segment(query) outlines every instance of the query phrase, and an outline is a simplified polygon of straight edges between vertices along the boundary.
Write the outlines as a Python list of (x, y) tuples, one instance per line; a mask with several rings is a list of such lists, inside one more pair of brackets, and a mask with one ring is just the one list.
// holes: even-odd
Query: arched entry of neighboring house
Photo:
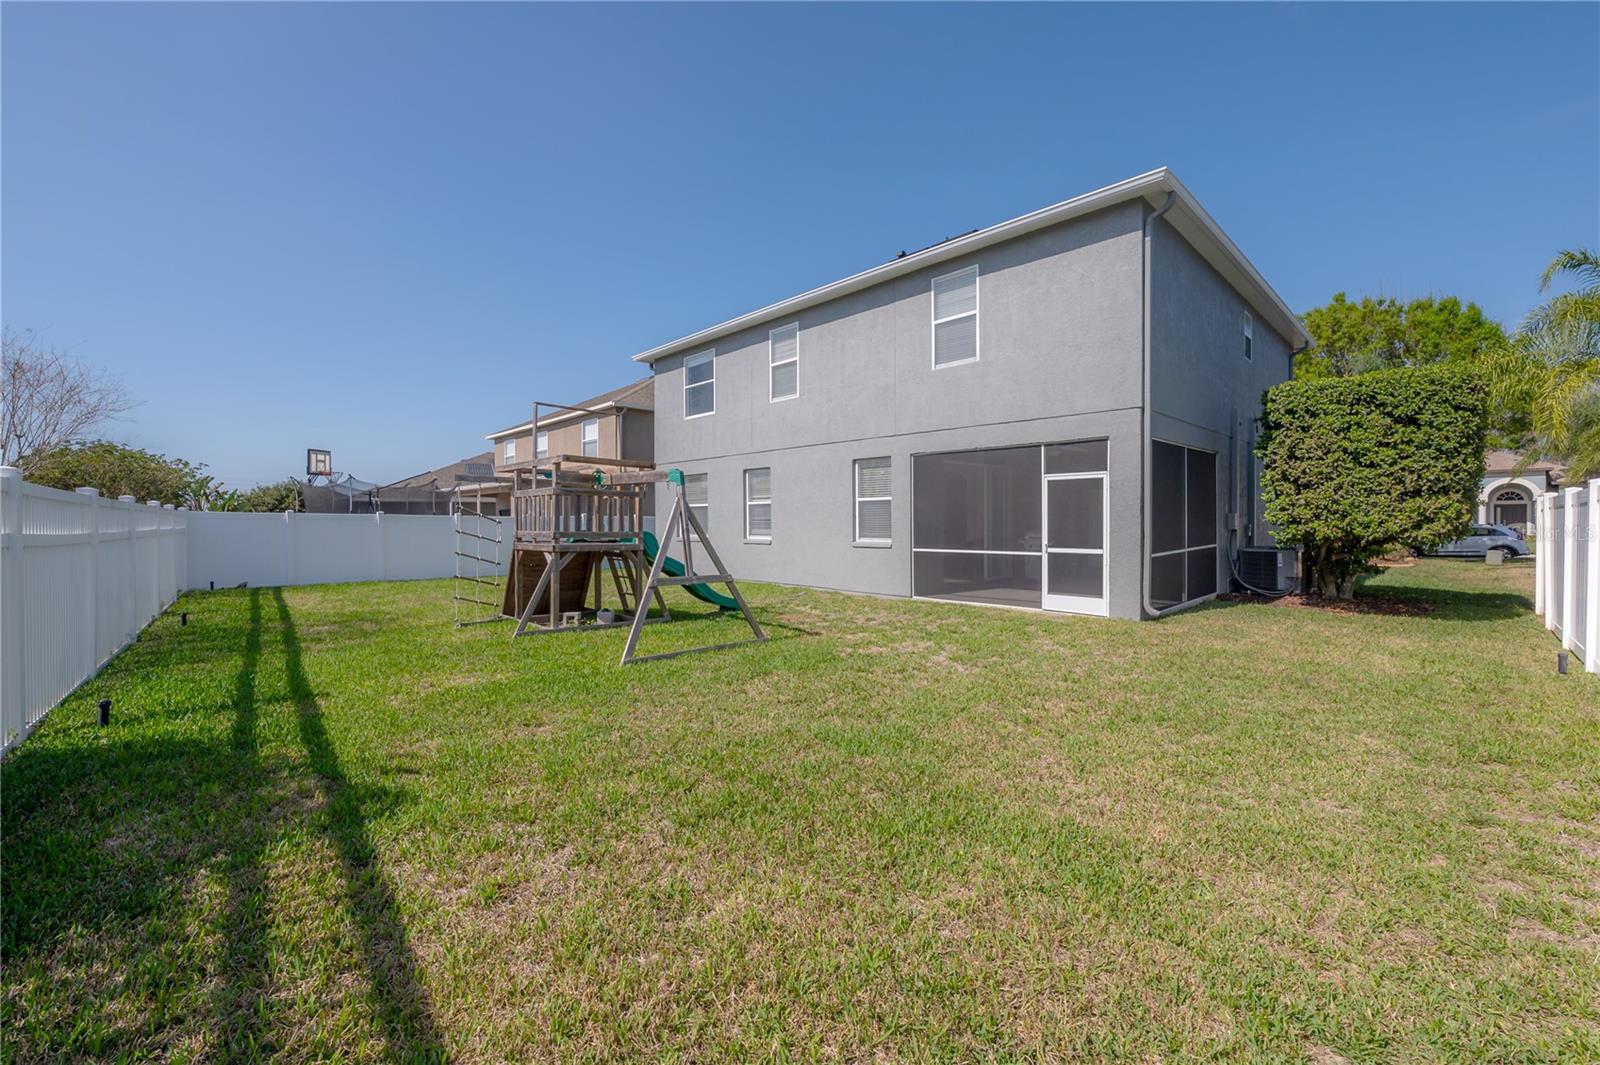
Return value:
[(1491, 523), (1510, 526), (1523, 533), (1527, 532), (1530, 515), (1530, 500), (1526, 491), (1519, 487), (1508, 486), (1497, 489), (1491, 496), (1489, 507), (1489, 518)]

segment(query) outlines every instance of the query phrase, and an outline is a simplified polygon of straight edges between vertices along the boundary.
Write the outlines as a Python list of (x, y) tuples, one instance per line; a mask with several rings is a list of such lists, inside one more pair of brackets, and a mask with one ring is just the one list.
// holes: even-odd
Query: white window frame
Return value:
[[(744, 470), (744, 487), (745, 515), (744, 532), (746, 540), (761, 543), (770, 543), (772, 539), (771, 533), (760, 535), (752, 533), (751, 528), (750, 513), (753, 506), (765, 504), (768, 508), (770, 529), (772, 521), (771, 467), (758, 467)], [(751, 475), (765, 469), (768, 478), (769, 490), (766, 499), (753, 499), (751, 493)]]
[[(798, 398), (800, 394), (800, 327), (796, 321), (769, 331), (769, 403), (780, 402)], [(773, 394), (773, 370), (791, 363), (795, 364), (795, 389), (792, 394), (780, 397)], [(774, 338), (777, 334), (792, 329), (795, 336), (795, 352), (794, 357), (780, 361), (774, 360), (775, 348)]]
[(536, 459), (548, 457), (549, 449), (548, 432), (545, 430), (540, 430), (536, 433), (534, 446), (535, 456)]
[[(683, 505), (689, 510), (702, 510), (694, 517), (699, 518), (701, 528), (710, 533), (710, 473), (692, 473), (684, 472), (683, 477)], [(696, 477), (703, 478), (706, 486), (706, 501), (701, 504), (690, 504), (690, 479)], [(683, 525), (683, 533), (699, 545), (699, 532), (694, 531), (694, 527), (687, 520)]]
[[(975, 363), (981, 359), (981, 276), (977, 263), (933, 278), (930, 282), (930, 364), (935, 371)], [(953, 321), (971, 315), (974, 319), (974, 355), (969, 358), (941, 364), (937, 360), (937, 326), (944, 322)], [(972, 311), (941, 318), (937, 316), (936, 288), (940, 282), (969, 273), (973, 276), (974, 306)]]
[[(580, 453), (584, 455), (592, 455), (598, 457), (600, 453), (600, 440), (599, 425), (600, 419), (596, 417), (583, 420), (580, 425)], [(592, 442), (594, 446), (593, 452), (587, 451), (588, 445)], [(591, 427), (593, 431), (592, 441), (589, 434)]]
[[(683, 365), (684, 383), (683, 390), (684, 416), (686, 420), (710, 416), (716, 412), (716, 367), (715, 348), (685, 356)], [(688, 394), (691, 387), (701, 387), (710, 385), (712, 397), (711, 409), (697, 414), (688, 414)], [(698, 365), (707, 361), (711, 367), (711, 375), (707, 381), (690, 384), (688, 377), (688, 370), (691, 364)]]
[(1253, 361), (1253, 316), (1247, 312), (1243, 316), (1242, 324), (1244, 343), (1244, 356), (1247, 361)]
[[(853, 515), (854, 526), (853, 535), (853, 542), (857, 544), (880, 546), (892, 545), (892, 535), (887, 538), (865, 538), (861, 535), (860, 522), (860, 507), (863, 502), (889, 502), (892, 522), (893, 502), (893, 461), (891, 456), (869, 456), (868, 458), (854, 460), (852, 469), (854, 502)], [(882, 459), (889, 463), (890, 477), (890, 487), (889, 494), (884, 496), (863, 496), (861, 492), (860, 471), (862, 463), (874, 461)]]
[(501, 442), (501, 460), (502, 464), (507, 464), (517, 462), (517, 457), (516, 440), (514, 436), (507, 438)]
[[(699, 519), (700, 526), (709, 532), (709, 475), (705, 473), (692, 473), (686, 472), (684, 485), (685, 507), (691, 512), (698, 508), (704, 512), (695, 516)], [(688, 502), (687, 497), (688, 479), (695, 477), (703, 478), (706, 489), (706, 502), (702, 504), (692, 504)], [(693, 528), (689, 527), (684, 530), (685, 534), (698, 542), (700, 538)]]

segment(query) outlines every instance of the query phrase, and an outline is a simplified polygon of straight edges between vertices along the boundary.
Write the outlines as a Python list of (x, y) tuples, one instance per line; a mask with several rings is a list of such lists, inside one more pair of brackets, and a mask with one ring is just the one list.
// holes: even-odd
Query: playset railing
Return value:
[(627, 480), (637, 471), (650, 469), (650, 464), (585, 456), (563, 455), (537, 462), (527, 469), (517, 471), (512, 494), (512, 512), (517, 542), (551, 543), (557, 540), (610, 540), (636, 536), (644, 529), (646, 484)]

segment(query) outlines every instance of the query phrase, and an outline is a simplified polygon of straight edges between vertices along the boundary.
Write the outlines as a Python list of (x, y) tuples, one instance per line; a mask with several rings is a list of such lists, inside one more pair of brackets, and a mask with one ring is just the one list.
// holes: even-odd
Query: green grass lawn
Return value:
[[(452, 1060), (1005, 1060), (1516, 1061), (1600, 1059), (1600, 680), (1555, 672), (1556, 643), (1529, 612), (1532, 567), (1432, 560), (1386, 573), (1368, 586), (1437, 603), (1430, 617), (1349, 616), (1280, 606), (1217, 604), (1150, 625), (752, 586), (746, 592), (773, 638), (768, 644), (617, 669), (624, 630), (510, 640), (506, 625), (452, 629), (448, 582), (230, 591), (186, 596), (130, 649), (59, 709), (4, 767), (0, 1027), (7, 1060), (114, 1059)], [(698, 618), (647, 630), (645, 650), (739, 638), (741, 622)], [(114, 699), (112, 727), (95, 726), (95, 701)]]

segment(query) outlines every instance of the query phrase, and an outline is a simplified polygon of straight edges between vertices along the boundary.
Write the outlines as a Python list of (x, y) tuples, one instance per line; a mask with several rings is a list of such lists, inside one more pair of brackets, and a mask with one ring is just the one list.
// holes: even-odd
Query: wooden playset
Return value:
[[(513, 637), (625, 626), (631, 627), (620, 664), (728, 647), (767, 639), (685, 499), (681, 471), (657, 471), (651, 463), (595, 456), (562, 454), (538, 459), (514, 468), (511, 494), (513, 538), (500, 614), (518, 621)], [(739, 610), (753, 633), (752, 639), (648, 655), (636, 654), (644, 625), (672, 620), (660, 589), (679, 585), (696, 598), (725, 610)], [(647, 491), (657, 485), (672, 494), (671, 508), (659, 542), (645, 528)], [(698, 573), (693, 562), (697, 551), (703, 551), (715, 571)], [(607, 583), (615, 597), (615, 607), (606, 605)], [(667, 555), (677, 544), (683, 563)], [(726, 597), (709, 587), (715, 583), (727, 587)]]

